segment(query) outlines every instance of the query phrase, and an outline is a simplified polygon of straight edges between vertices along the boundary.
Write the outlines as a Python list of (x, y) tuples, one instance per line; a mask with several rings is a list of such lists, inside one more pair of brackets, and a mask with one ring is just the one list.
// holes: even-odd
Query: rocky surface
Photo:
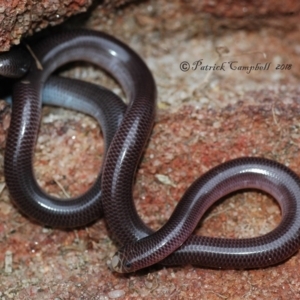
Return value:
[[(0, 51), (8, 51), (11, 45), (19, 44), (21, 38), (25, 36), (31, 35), (35, 32), (40, 31), (49, 26), (53, 26), (61, 23), (71, 16), (79, 13), (86, 12), (92, 3), (92, 0), (41, 0), (0, 0)], [(112, 1), (102, 1), (100, 5), (104, 8), (105, 13), (108, 13), (112, 9), (121, 5), (129, 1), (119, 0)]]
[[(263, 156), (285, 164), (300, 175), (299, 159), (300, 131), (299, 127), (300, 99), (299, 81), (300, 75), (300, 40), (299, 29), (296, 23), (297, 10), (292, 14), (284, 12), (285, 4), (280, 6), (281, 14), (274, 13), (277, 1), (263, 1), (261, 6), (268, 10), (258, 18), (253, 17), (257, 12), (240, 17), (233, 13), (226, 18), (226, 10), (218, 11), (226, 1), (219, 1), (213, 12), (196, 9), (194, 2), (178, 0), (174, 1), (157, 0), (131, 3), (117, 9), (103, 17), (103, 6), (95, 6), (89, 17), (81, 26), (110, 33), (128, 44), (143, 58), (153, 73), (158, 89), (158, 114), (152, 134), (139, 170), (134, 188), (134, 198), (139, 213), (145, 222), (155, 230), (165, 223), (188, 186), (200, 175), (221, 162), (240, 156)], [(6, 134), (9, 127), (10, 111), (4, 102), (0, 102), (0, 295), (1, 299), (166, 299), (294, 299), (300, 299), (299, 252), (283, 263), (268, 268), (251, 270), (218, 270), (191, 266), (169, 267), (154, 266), (136, 273), (123, 275), (112, 273), (107, 265), (116, 248), (102, 218), (89, 226), (75, 230), (63, 230), (46, 228), (29, 220), (15, 208), (6, 188), (3, 173), (3, 157)], [(35, 172), (39, 183), (49, 193), (63, 198), (81, 193), (91, 185), (99, 170), (103, 143), (99, 126), (89, 117), (70, 111), (45, 107), (35, 157)], [(246, 191), (225, 198), (208, 212), (199, 225), (197, 234), (233, 238), (253, 237), (264, 234), (277, 226), (281, 218), (280, 209), (275, 200), (264, 193)], [(63, 74), (101, 84), (122, 95), (121, 89), (114, 80), (92, 66), (77, 65)], [(236, 61), (242, 66), (271, 63), (269, 70), (251, 71), (230, 69), (228, 61)], [(191, 69), (201, 58), (205, 66), (226, 63), (225, 72)], [(237, 2), (231, 1), (227, 9), (235, 9)]]
[(294, 14), (300, 12), (300, 3), (294, 0), (290, 0), (283, 2), (279, 0), (267, 0), (263, 1), (255, 0), (246, 1), (246, 0), (241, 1), (237, 0), (219, 0), (221, 1), (207, 0), (199, 1), (191, 0), (193, 1), (188, 1), (190, 6), (197, 11), (207, 12), (217, 16), (223, 17), (238, 18), (259, 17), (275, 15), (278, 17), (279, 15)]
[[(13, 44), (19, 44), (21, 38), (30, 35), (47, 27), (59, 24), (73, 15), (84, 12), (92, 5), (102, 7), (99, 11), (98, 19), (103, 22), (107, 22), (107, 17), (112, 13), (116, 13), (115, 8), (121, 7), (134, 0), (108, 0), (99, 2), (90, 0), (66, 0), (62, 1), (54, 0), (16, 0), (10, 1), (0, 0), (0, 51), (7, 51)], [(205, 0), (201, 1), (181, 1), (178, 7), (182, 12), (187, 11), (191, 11), (200, 15), (204, 13), (217, 17), (215, 21), (215, 26), (220, 27), (247, 27), (252, 28), (267, 24), (271, 26), (286, 28), (298, 26), (300, 3), (294, 0), (285, 1), (284, 4), (279, 0), (269, 0), (261, 2), (257, 0), (245, 1), (235, 1), (224, 0), (218, 1)], [(265, 16), (270, 17), (268, 20), (264, 19)]]

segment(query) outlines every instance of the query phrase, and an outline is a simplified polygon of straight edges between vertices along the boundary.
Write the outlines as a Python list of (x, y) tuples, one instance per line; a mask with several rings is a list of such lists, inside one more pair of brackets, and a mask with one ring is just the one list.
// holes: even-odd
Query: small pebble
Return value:
[(114, 299), (119, 298), (125, 295), (125, 294), (124, 290), (113, 290), (115, 291), (110, 291), (108, 294), (109, 298)]

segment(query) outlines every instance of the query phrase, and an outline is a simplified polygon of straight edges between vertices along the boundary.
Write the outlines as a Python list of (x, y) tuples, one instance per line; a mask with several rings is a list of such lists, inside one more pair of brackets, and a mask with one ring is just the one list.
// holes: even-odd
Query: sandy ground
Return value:
[[(261, 156), (276, 160), (287, 165), (300, 175), (299, 154), (300, 134), (299, 129), (300, 91), (298, 87), (299, 71), (300, 36), (297, 28), (288, 31), (285, 27), (259, 26), (250, 30), (234, 27), (235, 20), (227, 21), (226, 26), (208, 15), (185, 10), (181, 1), (169, 2), (160, 0), (143, 2), (122, 7), (106, 21), (99, 18), (100, 12), (95, 8), (88, 19), (76, 18), (68, 26), (86, 27), (111, 33), (128, 44), (143, 57), (154, 75), (158, 89), (158, 113), (152, 135), (140, 167), (134, 189), (134, 195), (139, 213), (148, 225), (155, 229), (164, 224), (187, 187), (200, 175), (221, 162), (240, 156)], [(0, 299), (256, 299), (300, 299), (299, 253), (278, 266), (254, 270), (215, 270), (189, 266), (170, 268), (156, 266), (128, 275), (113, 274), (108, 267), (109, 261), (116, 249), (107, 231), (104, 220), (100, 220), (85, 228), (68, 231), (46, 228), (29, 220), (14, 207), (7, 191), (3, 174), (3, 155), (5, 148), (5, 135), (9, 126), (10, 113), (5, 104), (1, 101), (1, 155), (0, 242)], [(90, 117), (70, 111), (45, 107), (35, 157), (36, 176), (41, 186), (51, 194), (63, 197), (81, 194), (92, 184), (101, 165), (103, 142), (100, 128)], [(280, 221), (280, 209), (272, 198), (259, 192), (249, 191), (239, 193), (222, 200), (208, 212), (197, 230), (198, 234), (212, 236), (238, 238), (261, 235), (272, 230)], [(106, 85), (122, 96), (119, 86), (102, 72), (90, 66), (78, 66), (63, 74)], [(268, 69), (259, 71), (231, 70), (229, 62), (236, 61), (233, 66), (252, 66), (270, 64)], [(208, 71), (199, 69), (200, 62), (205, 66), (224, 65), (225, 70)]]

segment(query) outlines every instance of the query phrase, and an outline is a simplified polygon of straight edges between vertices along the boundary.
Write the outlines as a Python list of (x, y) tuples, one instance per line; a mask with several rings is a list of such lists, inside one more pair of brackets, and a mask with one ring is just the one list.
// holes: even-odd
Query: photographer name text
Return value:
[[(184, 61), (180, 63), (180, 67), (181, 71), (186, 72), (190, 70), (190, 69), (194, 71), (198, 70), (203, 71), (225, 71), (229, 69), (235, 71), (243, 71), (248, 74), (249, 74), (253, 71), (267, 71), (269, 70), (271, 66), (271, 62), (261, 63), (257, 63), (253, 65), (240, 65), (238, 61), (233, 61), (223, 62), (220, 64), (209, 65), (203, 63), (203, 59), (199, 59), (201, 60), (194, 61), (191, 66), (190, 63), (186, 61)], [(291, 70), (292, 66), (292, 64), (277, 64), (277, 66), (273, 69), (278, 70)]]

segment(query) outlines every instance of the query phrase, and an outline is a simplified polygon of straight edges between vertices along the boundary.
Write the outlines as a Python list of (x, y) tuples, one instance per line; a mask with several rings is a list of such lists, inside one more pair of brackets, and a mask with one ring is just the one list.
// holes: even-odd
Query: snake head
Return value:
[(111, 260), (111, 266), (114, 271), (120, 273), (129, 273), (134, 271), (134, 269), (132, 269), (132, 265), (127, 259), (123, 252), (120, 250), (114, 254), (114, 255)]

